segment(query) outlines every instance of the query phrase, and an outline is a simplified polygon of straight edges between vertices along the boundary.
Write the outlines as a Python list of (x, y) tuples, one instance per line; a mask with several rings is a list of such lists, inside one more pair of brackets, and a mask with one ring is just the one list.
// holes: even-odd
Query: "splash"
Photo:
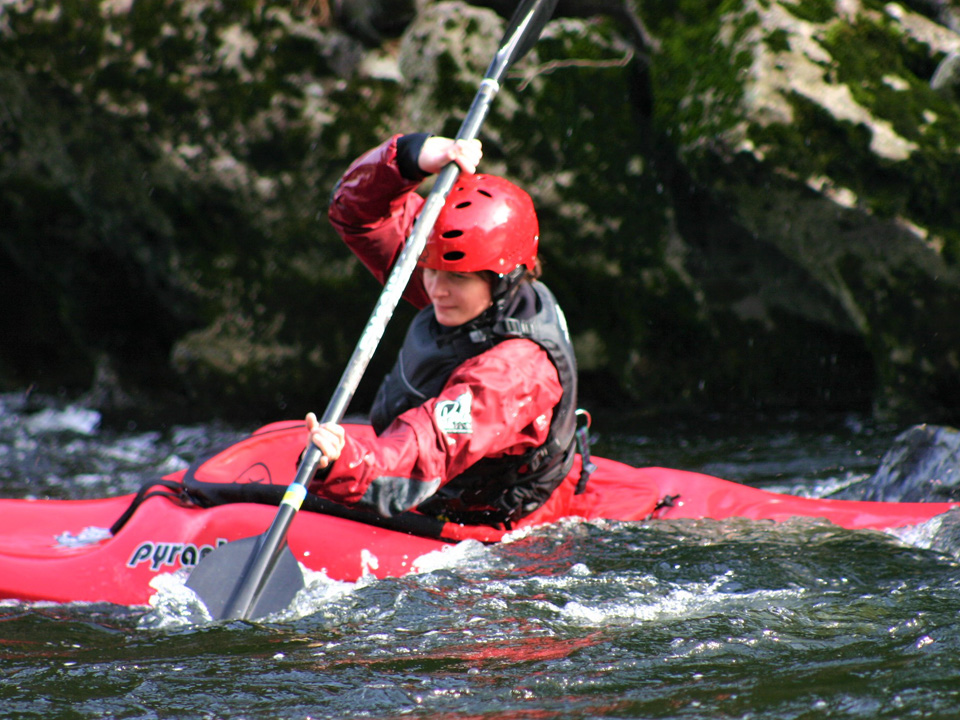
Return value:
[(578, 626), (600, 626), (639, 622), (661, 622), (683, 619), (707, 617), (717, 612), (729, 614), (736, 608), (765, 607), (772, 601), (778, 601), (799, 596), (804, 592), (803, 588), (784, 590), (760, 590), (739, 593), (726, 590), (735, 573), (731, 569), (707, 583), (687, 583), (681, 586), (665, 585), (652, 576), (644, 577), (646, 585), (662, 587), (664, 591), (658, 596), (647, 591), (622, 595), (612, 602), (588, 605), (576, 600), (566, 603), (561, 611), (561, 615)]
[(288, 608), (265, 619), (266, 621), (289, 622), (312, 615), (329, 604), (353, 592), (358, 588), (376, 580), (370, 576), (359, 580), (355, 583), (333, 580), (324, 572), (312, 571), (301, 564), (301, 568), (304, 578), (304, 588), (296, 595)]
[(960, 509), (953, 509), (918, 525), (892, 529), (888, 532), (903, 542), (914, 547), (936, 551), (960, 559)]
[[(172, 573), (159, 574), (149, 584), (156, 592), (149, 601), (150, 609), (138, 622), (139, 628), (165, 630), (210, 624), (214, 622), (202, 599), (186, 584), (190, 570), (182, 569)], [(293, 599), (289, 607), (280, 612), (255, 620), (264, 623), (286, 623), (311, 615), (327, 604), (354, 590), (366, 582), (351, 583), (332, 580), (323, 572), (312, 571), (301, 564), (304, 580), (304, 587)]]
[(150, 598), (150, 610), (140, 619), (138, 626), (143, 629), (167, 630), (189, 626), (210, 623), (212, 619), (205, 605), (193, 591), (185, 585), (190, 572), (184, 568), (173, 573), (158, 574), (149, 584), (157, 593)]
[(113, 537), (111, 531), (107, 528), (92, 526), (88, 526), (76, 534), (72, 533), (68, 531), (56, 536), (56, 540), (59, 546), (72, 548), (83, 547), (96, 544)]
[(462, 569), (467, 566), (482, 564), (489, 556), (489, 551), (485, 545), (475, 540), (466, 540), (451, 546), (446, 546), (438, 550), (432, 551), (417, 558), (412, 565), (412, 572), (416, 574), (427, 573), (442, 569), (457, 568)]
[(96, 432), (102, 419), (99, 412), (74, 405), (71, 405), (61, 410), (50, 408), (44, 409), (26, 418), (25, 425), (30, 432), (35, 434), (65, 432), (73, 432), (81, 435), (90, 436)]

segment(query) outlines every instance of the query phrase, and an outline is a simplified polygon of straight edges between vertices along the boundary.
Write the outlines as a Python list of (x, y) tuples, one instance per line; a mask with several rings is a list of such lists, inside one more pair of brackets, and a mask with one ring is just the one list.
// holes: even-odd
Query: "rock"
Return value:
[[(879, 11), (857, 2), (818, 7), (747, 0), (737, 9), (712, 16), (716, 31), (701, 17), (702, 46), (711, 46), (710, 74), (696, 51), (657, 58), (672, 84), (655, 86), (664, 120), (674, 113), (683, 119), (672, 126), (687, 174), (673, 202), (680, 223), (689, 205), (700, 215), (706, 210), (693, 193), (679, 194), (685, 186), (696, 186), (714, 205), (709, 226), (692, 220), (682, 232), (692, 260), (703, 254), (702, 269), (687, 263), (714, 321), (742, 307), (735, 337), (755, 320), (753, 343), (775, 338), (789, 346), (790, 336), (804, 334), (808, 352), (820, 355), (824, 401), (862, 383), (875, 383), (874, 411), (895, 413), (912, 410), (925, 413), (960, 405), (960, 330), (949, 319), (960, 304), (960, 205), (948, 199), (960, 195), (960, 113), (957, 105), (930, 94), (924, 72), (940, 54), (960, 48), (960, 38), (954, 32), (893, 2)], [(766, 263), (739, 251), (752, 245), (779, 251), (784, 269), (766, 273), (755, 271)], [(921, 200), (930, 175), (953, 178), (933, 192), (938, 209)], [(662, 37), (665, 27), (647, 18), (653, 32)], [(730, 269), (717, 275), (717, 259), (729, 261)], [(766, 353), (768, 364), (782, 364), (787, 359)], [(915, 109), (908, 117), (895, 110), (907, 103)], [(738, 276), (732, 258), (739, 258), (745, 271)], [(788, 330), (806, 320), (807, 330)], [(758, 379), (775, 387), (774, 377)]]
[[(960, 50), (949, 3), (934, 0), (880, 4), (857, 2), (631, 3), (618, 0), (563, 0), (536, 47), (510, 70), (484, 127), (485, 169), (507, 175), (530, 191), (540, 212), (545, 277), (565, 307), (579, 355), (584, 400), (637, 408), (778, 408), (872, 410), (946, 423), (960, 413), (960, 269), (960, 104), (929, 86), (950, 86), (947, 59)], [(290, 397), (316, 408), (335, 385), (380, 289), (341, 245), (324, 217), (329, 190), (352, 159), (394, 131), (456, 132), (515, 1), (334, 0), (280, 4), (177, 0), (152, 5), (118, 0), (87, 5), (31, 0), (0, 8), (0, 303), (16, 312), (0, 313), (0, 336), (17, 339), (0, 350), (0, 384), (95, 393), (107, 402), (148, 389), (189, 397), (192, 406), (224, 412), (225, 397), (255, 416), (293, 411)], [(367, 375), (377, 376), (400, 340), (388, 334)], [(116, 377), (95, 379), (98, 367), (113, 367)], [(357, 406), (373, 393), (361, 386)]]
[(960, 52), (953, 52), (948, 55), (939, 63), (930, 83), (932, 89), (943, 93), (955, 99), (960, 99)]
[(913, 426), (899, 435), (892, 446), (884, 455), (877, 471), (860, 485), (866, 490), (862, 499), (869, 500), (899, 502), (943, 502), (960, 500), (960, 431), (951, 427), (926, 425)]
[(414, 17), (416, 13), (414, 0), (328, 0), (331, 4), (331, 11), (338, 25), (370, 47), (377, 47), (387, 38), (393, 38), (399, 36)]

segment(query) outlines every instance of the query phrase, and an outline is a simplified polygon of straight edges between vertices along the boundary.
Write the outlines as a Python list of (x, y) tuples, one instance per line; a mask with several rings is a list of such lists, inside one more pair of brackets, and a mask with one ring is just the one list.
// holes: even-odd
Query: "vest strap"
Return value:
[(496, 323), (496, 330), (498, 335), (511, 336), (526, 337), (534, 334), (534, 328), (533, 324), (527, 321), (510, 317), (506, 317)]
[(596, 464), (592, 462), (590, 452), (591, 441), (588, 432), (592, 419), (588, 411), (578, 408), (575, 413), (577, 418), (577, 428), (575, 435), (578, 451), (581, 456), (581, 472), (575, 492), (577, 495), (585, 493), (590, 476), (597, 468)]

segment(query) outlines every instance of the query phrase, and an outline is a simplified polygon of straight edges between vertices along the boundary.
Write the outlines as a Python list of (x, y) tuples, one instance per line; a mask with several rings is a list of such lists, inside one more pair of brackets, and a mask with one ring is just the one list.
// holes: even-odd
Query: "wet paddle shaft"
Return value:
[[(259, 617), (284, 609), (303, 585), (302, 571), (285, 542), (288, 530), (307, 493), (307, 487), (323, 455), (313, 443), (308, 443), (295, 479), (286, 492), (274, 521), (266, 533), (260, 536), (228, 543), (207, 555), (191, 574), (187, 583), (203, 601), (214, 619)], [(439, 173), (402, 251), (386, 282), (376, 305), (320, 422), (340, 422), (414, 270), (438, 215), (459, 174), (457, 165), (451, 162)], [(455, 138), (467, 140), (476, 138), (493, 99), (500, 89), (500, 81), (510, 66), (533, 46), (553, 12), (557, 0), (521, 0)]]

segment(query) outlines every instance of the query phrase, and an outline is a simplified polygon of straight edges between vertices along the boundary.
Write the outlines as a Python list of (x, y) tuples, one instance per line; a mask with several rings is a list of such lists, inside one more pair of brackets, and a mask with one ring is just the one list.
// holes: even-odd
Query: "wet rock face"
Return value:
[(915, 426), (900, 434), (882, 459), (879, 469), (862, 485), (865, 491), (863, 499), (881, 501), (936, 502), (960, 500), (960, 431), (950, 427), (926, 425)]
[[(666, 57), (674, 84), (684, 89), (659, 106), (664, 117), (674, 114), (679, 120), (679, 153), (694, 182), (729, 210), (729, 219), (758, 244), (779, 250), (795, 272), (756, 273), (753, 288), (742, 282), (728, 306), (745, 319), (744, 309), (777, 336), (784, 337), (777, 318), (803, 316), (820, 327), (849, 333), (849, 350), (862, 342), (874, 371), (874, 405), (889, 409), (959, 403), (955, 347), (960, 337), (941, 321), (958, 302), (959, 205), (947, 199), (958, 192), (959, 172), (958, 104), (930, 86), (939, 64), (960, 46), (960, 36), (948, 27), (906, 5), (853, 2), (831, 5), (812, 3), (763, 3), (747, 1), (701, 25), (702, 43), (727, 62), (711, 64), (677, 52)], [(812, 281), (791, 285), (789, 278), (804, 274)]]
[[(638, 406), (851, 408), (913, 413), (930, 420), (955, 416), (960, 408), (960, 273), (960, 105), (955, 98), (956, 10), (944, 2), (871, 2), (618, 3), (613, 0), (561, 0), (537, 47), (511, 71), (484, 127), (485, 169), (508, 176), (531, 191), (540, 213), (546, 278), (565, 308), (580, 359), (583, 392), (598, 402)], [(121, 388), (160, 389), (216, 409), (229, 404), (258, 413), (293, 412), (290, 403), (329, 397), (379, 291), (328, 228), (324, 210), (331, 186), (352, 159), (394, 131), (455, 132), (515, 3), (362, 0), (242, 5), (201, 0), (149, 3), (28, 0), (0, 8), (0, 273), (0, 301), (20, 311), (0, 314), (0, 335), (19, 339), (0, 350), (0, 385), (88, 389), (107, 367)], [(369, 373), (383, 372), (401, 336), (388, 336)], [(361, 386), (356, 404), (362, 408), (373, 388)]]

